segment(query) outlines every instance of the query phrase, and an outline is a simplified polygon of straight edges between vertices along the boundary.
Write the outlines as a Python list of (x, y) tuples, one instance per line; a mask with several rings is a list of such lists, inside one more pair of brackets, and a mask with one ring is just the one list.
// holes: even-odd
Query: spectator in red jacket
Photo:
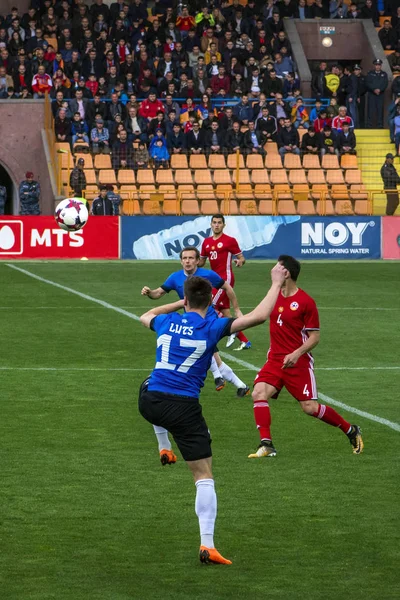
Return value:
[(214, 95), (229, 95), (230, 87), (230, 78), (225, 73), (225, 67), (221, 65), (218, 68), (218, 75), (211, 77), (211, 87)]
[(35, 99), (39, 99), (44, 97), (45, 93), (50, 93), (52, 86), (52, 80), (50, 75), (45, 72), (45, 68), (43, 65), (39, 65), (37, 74), (33, 76), (32, 83), (32, 88)]
[(164, 106), (162, 102), (156, 98), (156, 93), (153, 91), (151, 91), (147, 99), (143, 101), (139, 110), (139, 115), (149, 120), (156, 118), (158, 111), (165, 112)]

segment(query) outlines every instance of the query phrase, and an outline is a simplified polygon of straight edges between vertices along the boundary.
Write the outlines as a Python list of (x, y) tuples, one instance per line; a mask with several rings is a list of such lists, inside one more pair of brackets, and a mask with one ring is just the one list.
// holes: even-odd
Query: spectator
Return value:
[(45, 65), (40, 65), (37, 72), (34, 76), (32, 80), (32, 84), (33, 96), (35, 99), (44, 98), (46, 93), (50, 93), (52, 86), (52, 80), (50, 75), (45, 72)]
[(322, 97), (325, 92), (325, 79), (327, 64), (325, 61), (321, 61), (317, 70), (313, 72), (312, 77), (311, 87), (312, 93), (314, 97)]
[(344, 123), (348, 123), (349, 127), (354, 130), (354, 124), (352, 118), (347, 115), (347, 110), (345, 106), (341, 106), (340, 108), (339, 106), (339, 114), (335, 117), (333, 118), (332, 123), (332, 129), (334, 130), (334, 134), (340, 132)]
[(122, 129), (119, 135), (119, 139), (115, 142), (112, 148), (112, 164), (113, 168), (117, 171), (120, 169), (133, 169), (134, 165), (133, 156), (133, 151), (132, 144), (128, 140), (128, 135), (126, 130)]
[(54, 122), (55, 136), (57, 142), (66, 142), (70, 143), (71, 139), (71, 124), (70, 120), (66, 118), (66, 110), (63, 108), (61, 108)]
[(213, 75), (211, 78), (211, 86), (213, 93), (217, 96), (224, 95), (228, 95), (230, 90), (230, 80), (229, 76), (225, 74), (225, 67), (221, 65), (218, 68), (218, 75)]
[(267, 141), (266, 135), (260, 130), (256, 130), (254, 120), (250, 120), (248, 123), (249, 128), (244, 134), (243, 138), (243, 142), (244, 152), (247, 154), (260, 154), (265, 157), (266, 152), (264, 146)]
[(114, 191), (114, 187), (112, 184), (108, 184), (107, 187), (107, 197), (111, 202), (113, 206), (113, 215), (117, 217), (120, 213), (120, 207), (122, 203), (122, 200), (121, 195)]
[(86, 122), (81, 117), (80, 112), (75, 112), (73, 118), (71, 125), (72, 145), (73, 147), (80, 142), (84, 142), (85, 144), (89, 144), (89, 139), (88, 135), (89, 131), (89, 128)]
[(399, 194), (396, 187), (400, 184), (400, 178), (393, 163), (394, 159), (393, 154), (389, 153), (386, 155), (386, 159), (381, 169), (381, 176), (386, 192), (387, 200), (386, 215), (393, 216), (399, 204)]
[(393, 52), (387, 58), (390, 66), (393, 73), (400, 73), (400, 44), (398, 41)]
[(399, 150), (400, 142), (400, 106), (396, 106), (396, 113), (394, 119), (394, 138), (396, 149), (396, 153), (398, 157), (400, 154)]
[(137, 140), (142, 141), (146, 143), (148, 139), (147, 130), (147, 126), (145, 118), (137, 114), (137, 109), (132, 106), (128, 110), (128, 116), (125, 121), (125, 127), (133, 142)]
[(301, 143), (301, 149), (304, 154), (318, 154), (320, 147), (320, 143), (319, 136), (312, 127), (303, 135)]
[(320, 143), (321, 149), (321, 156), (324, 156), (326, 154), (338, 154), (338, 151), (336, 147), (335, 138), (329, 125), (325, 125), (323, 132), (319, 135), (321, 135)]
[(313, 126), (316, 133), (322, 133), (324, 129), (327, 125), (331, 128), (332, 123), (332, 119), (327, 116), (327, 111), (326, 109), (322, 107), (319, 113), (318, 117), (314, 122)]
[(341, 131), (338, 134), (336, 138), (336, 147), (340, 155), (345, 154), (356, 154), (356, 138), (354, 132), (350, 130), (349, 122), (343, 122)]
[(394, 50), (397, 45), (397, 34), (393, 29), (389, 20), (385, 19), (383, 26), (379, 31), (378, 36), (384, 49), (385, 50)]
[(397, 115), (398, 110), (400, 107), (400, 92), (398, 92), (395, 98), (389, 106), (388, 111), (388, 121), (390, 133), (390, 139), (392, 143), (395, 143), (395, 129), (394, 120)]
[(85, 113), (87, 120), (92, 127), (93, 127), (96, 115), (98, 115), (104, 120), (106, 116), (107, 111), (107, 107), (105, 102), (101, 101), (101, 96), (95, 93), (93, 102), (90, 102)]
[(114, 215), (114, 207), (112, 202), (109, 198), (107, 194), (108, 190), (106, 185), (102, 185), (100, 189), (100, 193), (98, 197), (96, 197), (93, 201), (91, 210), (91, 214), (95, 216), (110, 216)]
[(139, 111), (139, 115), (145, 118), (150, 122), (154, 118), (156, 118), (158, 111), (164, 112), (164, 107), (161, 101), (157, 99), (154, 91), (151, 91), (147, 100), (144, 100), (141, 105), (141, 107)]
[(296, 129), (292, 125), (290, 118), (285, 118), (283, 126), (278, 132), (277, 138), (278, 148), (279, 153), (282, 158), (282, 163), (286, 153), (300, 154), (299, 143), (299, 136)]
[(238, 121), (234, 121), (230, 130), (229, 128), (226, 138), (226, 148), (229, 153), (233, 153), (238, 151), (242, 152), (244, 148), (243, 134), (240, 130), (240, 125)]
[(297, 98), (295, 104), (292, 109), (291, 114), (291, 119), (292, 123), (297, 130), (300, 127), (305, 129), (309, 129), (310, 125), (309, 115), (307, 110), (303, 102), (303, 98)]
[(249, 102), (248, 94), (244, 94), (240, 102), (236, 104), (233, 110), (234, 116), (245, 125), (247, 125), (249, 121), (253, 116), (253, 109)]
[(152, 141), (150, 145), (150, 155), (154, 162), (155, 169), (164, 168), (168, 168), (169, 164), (169, 160), (170, 156), (167, 147), (166, 142), (164, 138), (155, 137)]
[(375, 59), (373, 63), (375, 68), (369, 72), (366, 78), (366, 84), (368, 99), (368, 107), (367, 128), (372, 128), (373, 123), (376, 121), (377, 128), (383, 128), (384, 95), (384, 93), (388, 85), (388, 77), (386, 72), (382, 71), (382, 61), (379, 59)]
[(205, 137), (204, 130), (200, 129), (199, 123), (195, 120), (193, 123), (193, 129), (187, 133), (186, 138), (186, 147), (187, 151), (191, 154), (200, 154), (204, 152), (205, 148)]
[(33, 179), (34, 175), (29, 170), (26, 174), (26, 179), (22, 181), (19, 187), (20, 210), (20, 214), (25, 216), (40, 215), (40, 208), (39, 206), (41, 189), (39, 183)]
[(256, 130), (262, 132), (266, 138), (267, 141), (276, 141), (277, 129), (277, 122), (276, 118), (269, 114), (269, 110), (267, 106), (264, 106), (261, 110), (261, 117), (257, 119), (256, 124)]
[(81, 198), (83, 192), (86, 188), (86, 178), (84, 170), (84, 166), (85, 162), (83, 158), (79, 158), (75, 166), (72, 170), (70, 174), (70, 180), (69, 184), (74, 193), (74, 197)]
[(180, 125), (177, 121), (173, 125), (171, 134), (167, 134), (167, 146), (170, 154), (181, 154), (185, 152), (185, 138)]
[(205, 150), (207, 154), (217, 153), (221, 153), (224, 146), (225, 136), (224, 132), (219, 126), (218, 120), (214, 119), (211, 124), (211, 128), (206, 131), (205, 138)]
[(5, 211), (5, 207), (7, 199), (7, 191), (5, 186), (1, 185), (0, 186), (0, 215), (4, 215)]
[(148, 168), (149, 162), (149, 154), (146, 145), (143, 141), (139, 141), (138, 148), (134, 152), (134, 167), (136, 170), (139, 169)]
[(108, 129), (104, 127), (104, 121), (101, 119), (97, 119), (95, 126), (91, 131), (92, 150), (94, 154), (104, 153), (105, 154), (110, 154), (109, 139), (109, 133)]

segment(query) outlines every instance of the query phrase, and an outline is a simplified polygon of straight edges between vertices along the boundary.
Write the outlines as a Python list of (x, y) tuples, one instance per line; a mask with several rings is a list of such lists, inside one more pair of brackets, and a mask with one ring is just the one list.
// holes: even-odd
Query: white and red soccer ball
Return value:
[(57, 206), (55, 210), (55, 219), (57, 223), (62, 229), (70, 232), (80, 230), (88, 222), (89, 214), (86, 205), (83, 201), (77, 198), (69, 198), (61, 201)]

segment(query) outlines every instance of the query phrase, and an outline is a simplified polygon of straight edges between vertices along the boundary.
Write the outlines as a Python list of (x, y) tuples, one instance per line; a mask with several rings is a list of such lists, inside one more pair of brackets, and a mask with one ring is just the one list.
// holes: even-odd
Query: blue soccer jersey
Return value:
[(230, 334), (230, 330), (233, 319), (229, 318), (211, 319), (201, 317), (198, 313), (192, 312), (182, 314), (174, 313), (155, 317), (151, 323), (151, 329), (155, 331), (157, 336), (156, 365), (150, 377), (148, 388), (149, 390), (189, 397), (198, 398), (203, 387), (215, 348), (220, 339)]
[(193, 275), (186, 275), (184, 270), (172, 273), (161, 286), (161, 287), (165, 292), (176, 291), (180, 299), (184, 299), (184, 285), (187, 278), (192, 276), (201, 277), (209, 281), (213, 288), (220, 289), (224, 285), (225, 281), (215, 272), (209, 269), (198, 268)]

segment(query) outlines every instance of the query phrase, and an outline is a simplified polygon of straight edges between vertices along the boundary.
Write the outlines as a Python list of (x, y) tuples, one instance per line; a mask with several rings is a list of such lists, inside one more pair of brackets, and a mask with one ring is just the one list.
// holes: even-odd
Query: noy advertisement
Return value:
[[(225, 233), (236, 238), (246, 257), (253, 259), (274, 259), (282, 253), (290, 254), (301, 259), (341, 259), (380, 258), (380, 218), (347, 217), (344, 219), (328, 217), (270, 216), (227, 216)], [(178, 259), (180, 251), (186, 246), (195, 246), (200, 249), (204, 239), (211, 235), (210, 216), (190, 217), (123, 217), (121, 231), (121, 258), (135, 259), (166, 260)]]

